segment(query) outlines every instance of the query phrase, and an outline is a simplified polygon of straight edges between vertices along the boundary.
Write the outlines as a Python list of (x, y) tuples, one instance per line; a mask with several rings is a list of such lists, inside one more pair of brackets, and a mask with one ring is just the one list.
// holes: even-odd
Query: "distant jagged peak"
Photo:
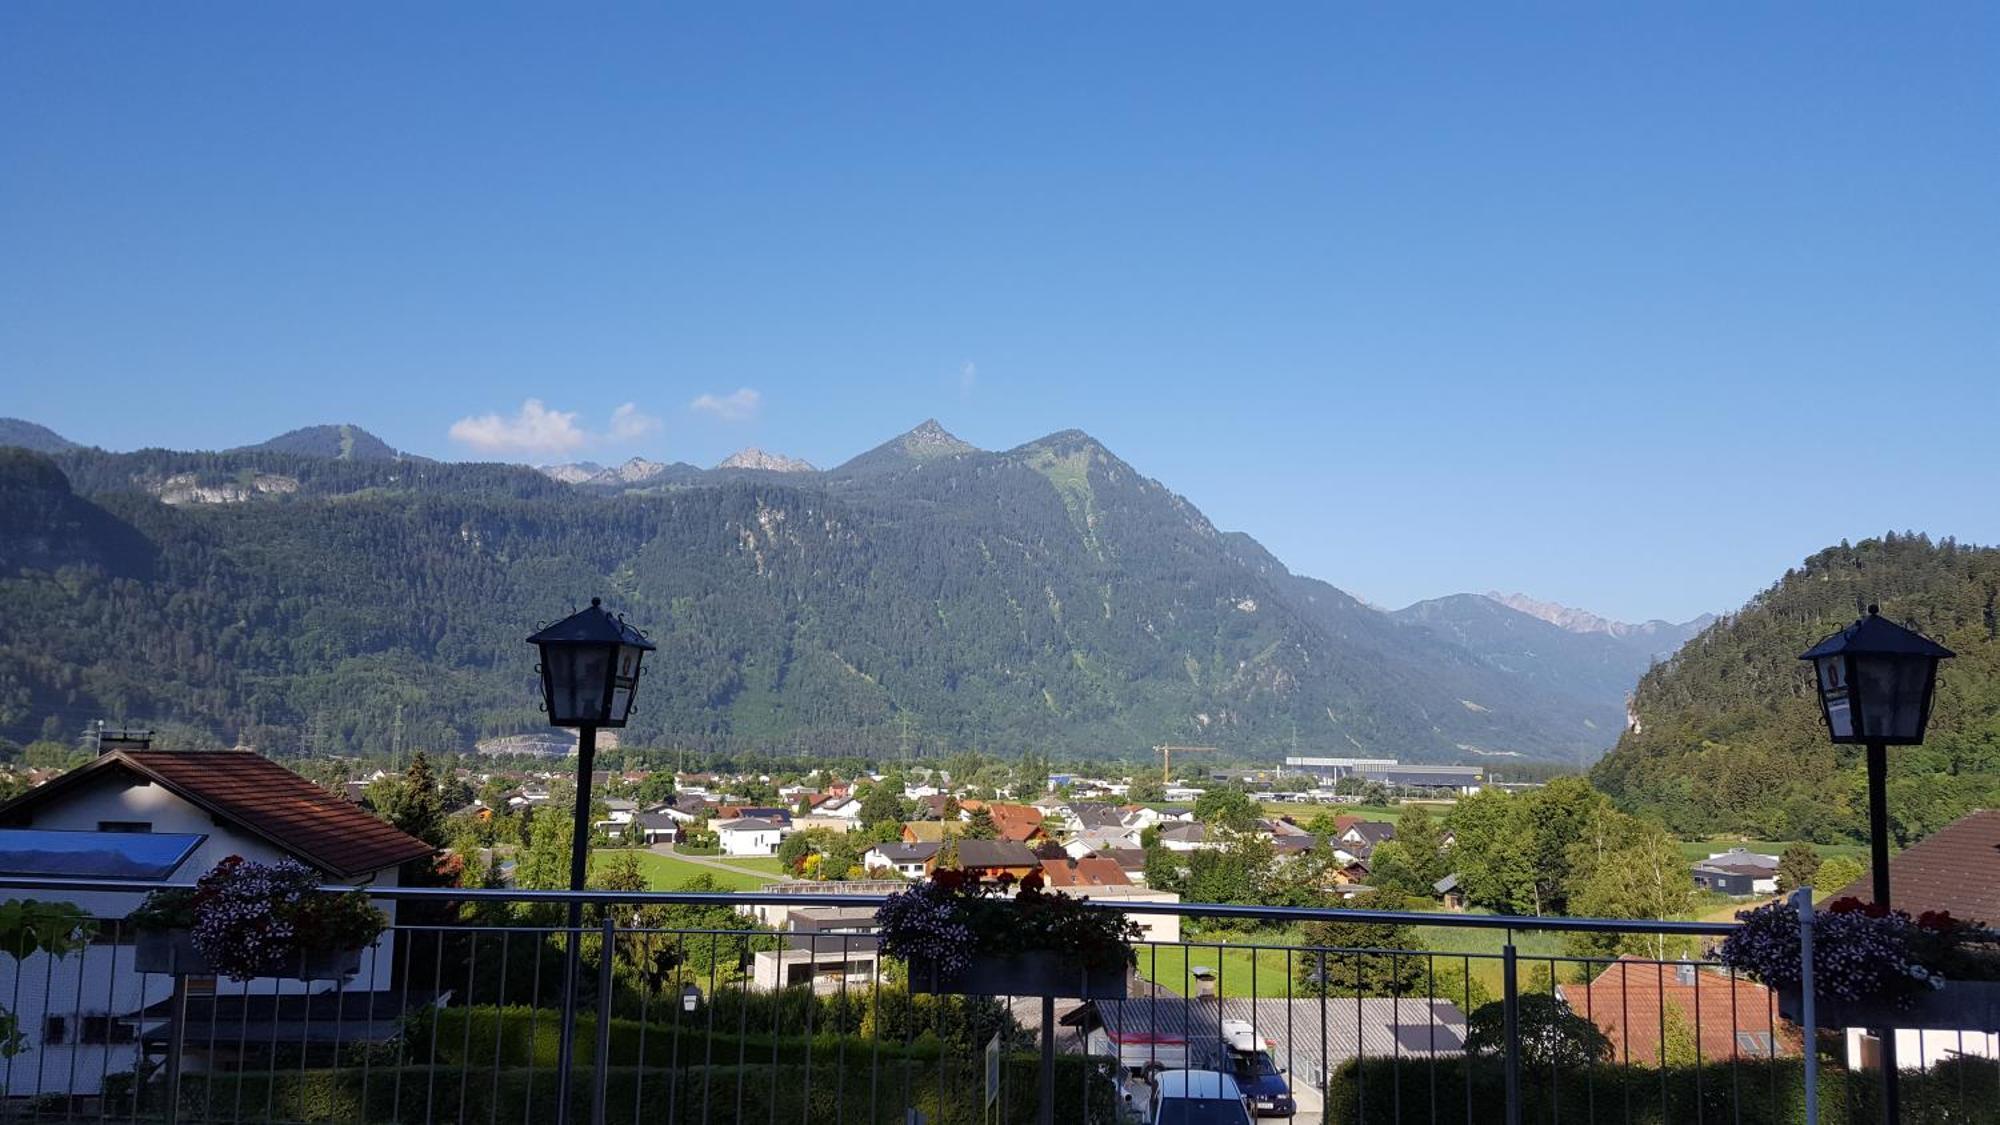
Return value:
[(355, 461), (400, 459), (399, 453), (384, 441), (357, 425), (343, 423), (308, 426), (292, 430), (261, 443), (242, 447), (231, 452), (276, 452), (303, 456)]
[(850, 459), (830, 472), (836, 478), (891, 474), (929, 462), (980, 452), (978, 448), (950, 433), (934, 417), (912, 429)]
[(1520, 593), (1502, 594), (1497, 591), (1489, 591), (1484, 596), (1494, 602), (1545, 621), (1571, 632), (1588, 634), (1597, 633), (1614, 637), (1641, 636), (1664, 632), (1696, 631), (1713, 621), (1713, 615), (1704, 615), (1690, 622), (1676, 623), (1655, 619), (1637, 624), (1615, 621), (1591, 612), (1548, 601), (1539, 600)]
[(576, 484), (588, 482), (605, 471), (605, 467), (594, 462), (584, 461), (551, 465), (537, 466), (537, 470), (546, 476), (563, 483)]
[(920, 459), (974, 452), (977, 448), (947, 431), (936, 418), (929, 418), (896, 440), (907, 453)]
[(748, 447), (733, 454), (715, 466), (719, 470), (737, 469), (767, 471), (785, 473), (808, 473), (817, 471), (816, 467), (805, 460), (767, 452), (755, 447)]
[(616, 468), (603, 470), (594, 479), (596, 483), (609, 484), (629, 484), (640, 483), (658, 476), (668, 470), (668, 464), (634, 456)]
[(9, 446), (27, 449), (38, 453), (51, 454), (81, 448), (78, 444), (67, 439), (45, 426), (19, 418), (0, 418), (0, 446)]

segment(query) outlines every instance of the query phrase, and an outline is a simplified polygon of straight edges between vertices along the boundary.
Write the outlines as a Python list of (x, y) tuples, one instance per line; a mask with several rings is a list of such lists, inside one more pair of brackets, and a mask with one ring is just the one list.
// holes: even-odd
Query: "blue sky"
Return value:
[(434, 456), (711, 462), (751, 444), (831, 465), (933, 415), (971, 442), (1001, 448), (1075, 426), (1306, 572), (1383, 604), (1498, 586), (1634, 619), (1733, 608), (1813, 549), (1896, 527), (2000, 542), (1993, 436), (2000, 395), (2000, 18), (1985, 5), (1194, 6), (1190, 5), (609, 7), (559, 5), (135, 6), (17, 3), (0, 7), (0, 409), (105, 447), (227, 447), (315, 421), (356, 421), (398, 447)]

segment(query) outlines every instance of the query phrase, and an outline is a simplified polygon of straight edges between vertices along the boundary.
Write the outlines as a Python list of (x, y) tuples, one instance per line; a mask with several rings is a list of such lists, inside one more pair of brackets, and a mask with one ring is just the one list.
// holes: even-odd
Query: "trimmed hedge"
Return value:
[[(1748, 1125), (1805, 1125), (1803, 1060), (1747, 1060), (1661, 1068), (1608, 1064), (1563, 1071), (1552, 1077), (1547, 1070), (1522, 1073), (1523, 1121), (1612, 1121), (1637, 1125), (1679, 1125), (1700, 1121)], [(1336, 1071), (1328, 1099), (1326, 1125), (1477, 1125), (1499, 1119), (1505, 1096), (1505, 1072), (1497, 1058), (1438, 1059), (1434, 1066), (1426, 1059), (1350, 1061)], [(1904, 1070), (1900, 1086), (1904, 1121), (2000, 1125), (2000, 1061), (1962, 1058), (1922, 1072)], [(1822, 1064), (1820, 1075), (1820, 1125), (1871, 1125), (1880, 1120), (1875, 1074)]]
[[(609, 1118), (676, 1125), (726, 1121), (813, 1120), (901, 1125), (911, 1105), (935, 1125), (973, 1125), (981, 1121), (983, 1071), (968, 1076), (946, 1072), (941, 1092), (939, 1062), (883, 1057), (877, 1070), (863, 1053), (842, 1070), (826, 1066), (723, 1065), (672, 1070), (613, 1066), (607, 1075), (606, 1110)], [(556, 1075), (545, 1071), (405, 1067), (390, 1069), (231, 1074), (190, 1074), (182, 1077), (181, 1119), (320, 1122), (459, 1121), (544, 1122), (555, 1117)], [(1057, 1121), (1110, 1125), (1115, 1119), (1111, 1087), (1096, 1067), (1085, 1103), (1086, 1061), (1074, 1055), (1057, 1058)], [(1012, 1055), (1005, 1058), (1000, 1119), (1008, 1125), (1029, 1125), (1036, 1120), (1037, 1056)], [(590, 1120), (593, 1072), (577, 1069), (571, 1096), (572, 1120)]]

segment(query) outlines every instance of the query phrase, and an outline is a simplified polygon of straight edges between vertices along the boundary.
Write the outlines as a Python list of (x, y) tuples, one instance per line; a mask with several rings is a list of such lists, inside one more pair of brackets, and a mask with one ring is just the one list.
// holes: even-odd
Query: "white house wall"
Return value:
[[(15, 1012), (28, 1049), (0, 1066), (0, 1080), (12, 1097), (60, 1091), (94, 1095), (104, 1075), (131, 1071), (137, 1058), (137, 1044), (89, 1045), (72, 1042), (43, 1046), (47, 1016), (65, 1016), (70, 1041), (80, 1032), (78, 1016), (125, 1015), (171, 997), (172, 977), (135, 972), (129, 934), (121, 944), (98, 943), (58, 960), (39, 954), (20, 963), (0, 955), (0, 1000)], [(33, 812), (28, 828), (96, 831), (101, 821), (149, 822), (158, 833), (204, 834), (206, 838), (168, 881), (189, 884), (231, 855), (268, 864), (286, 858), (286, 853), (234, 827), (217, 823), (211, 815), (165, 788), (114, 770)], [(10, 892), (8, 896), (75, 903), (110, 933), (145, 897), (138, 893), (60, 893)], [(347, 991), (386, 991), (394, 987), (392, 930), (362, 955), (360, 971), (346, 984)], [(331, 990), (336, 983), (258, 978), (240, 983), (221, 976), (215, 983), (216, 994), (295, 994)], [(393, 887), (398, 881), (392, 867), (355, 885)], [(395, 903), (378, 899), (374, 903), (395, 921)]]

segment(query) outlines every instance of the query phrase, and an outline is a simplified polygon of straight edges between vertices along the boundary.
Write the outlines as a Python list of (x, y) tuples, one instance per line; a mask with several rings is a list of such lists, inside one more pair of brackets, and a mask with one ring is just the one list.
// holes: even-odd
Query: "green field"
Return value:
[[(1680, 846), (1683, 853), (1690, 861), (1704, 859), (1711, 854), (1737, 847), (1762, 854), (1781, 855), (1792, 841), (1745, 840), (1727, 837), (1713, 837), (1705, 840), (1681, 841)], [(1845, 843), (1841, 844), (1810, 844), (1822, 859), (1843, 855), (1858, 859), (1865, 863), (1868, 859), (1868, 848), (1866, 844)]]
[[(1286, 948), (1231, 948), (1227, 946), (1142, 945), (1137, 948), (1139, 975), (1180, 995), (1190, 995), (1195, 991), (1191, 967), (1203, 965), (1218, 971), (1218, 992), (1225, 997), (1284, 997), (1292, 990), (1291, 979), (1299, 963), (1299, 953), (1290, 952), (1289, 973)], [(1256, 939), (1276, 945), (1290, 944), (1296, 940), (1284, 934), (1269, 934)]]
[[(1399, 820), (1403, 810), (1403, 806), (1356, 805), (1289, 802), (1266, 802), (1261, 806), (1266, 814), (1274, 816), (1290, 816), (1301, 825), (1321, 813), (1337, 816), (1344, 815), (1357, 815), (1369, 820), (1395, 822)], [(1432, 812), (1440, 815), (1451, 806), (1421, 802), (1411, 802), (1427, 804)]]
[(679, 890), (690, 878), (705, 874), (711, 876), (722, 889), (736, 891), (755, 890), (777, 879), (775, 859), (768, 860), (774, 870), (764, 871), (743, 867), (738, 864), (765, 862), (757, 859), (730, 862), (725, 868), (647, 851), (639, 851), (638, 860), (652, 890)]

